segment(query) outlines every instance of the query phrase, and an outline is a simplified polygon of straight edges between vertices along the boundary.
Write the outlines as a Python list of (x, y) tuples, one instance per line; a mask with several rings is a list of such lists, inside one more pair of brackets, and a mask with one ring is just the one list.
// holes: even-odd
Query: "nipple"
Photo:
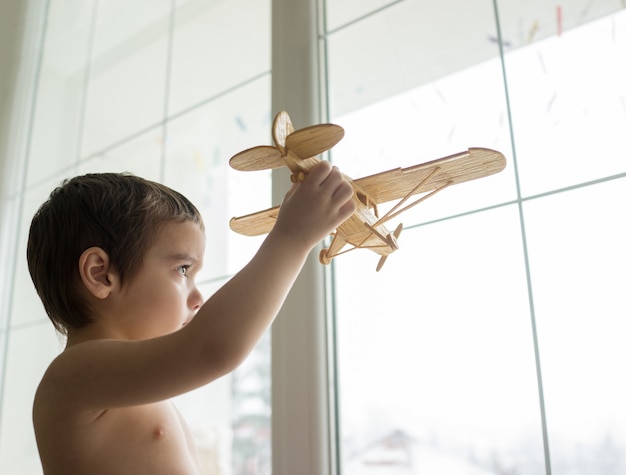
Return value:
[(155, 440), (159, 440), (163, 438), (165, 434), (165, 432), (163, 428), (161, 426), (157, 426), (153, 431), (153, 437)]

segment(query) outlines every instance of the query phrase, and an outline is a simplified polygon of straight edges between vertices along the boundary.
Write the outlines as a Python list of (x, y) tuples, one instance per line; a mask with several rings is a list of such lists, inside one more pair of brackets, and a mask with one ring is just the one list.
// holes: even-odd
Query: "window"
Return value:
[(621, 405), (626, 389), (623, 379), (626, 357), (619, 340), (626, 330), (621, 289), (626, 284), (623, 216), (625, 199), (626, 53), (626, 11), (611, 13), (610, 3), (589, 5), (573, 1), (555, 7), (505, 2), (437, 2), (371, 2), (351, 5), (330, 1), (327, 41), (331, 121), (346, 128), (346, 138), (333, 149), (333, 161), (353, 179), (392, 168), (416, 164), (479, 146), (497, 149), (508, 157), (507, 169), (498, 175), (447, 189), (395, 220), (404, 222), (399, 251), (390, 256), (380, 274), (374, 271), (379, 257), (362, 249), (335, 260), (335, 329), (338, 382), (340, 474), (390, 474), (619, 473), (625, 471), (626, 421)]
[[(43, 12), (40, 28), (45, 32), (40, 53), (41, 66), (34, 98), (34, 113), (23, 158), (25, 179), (13, 198), (20, 210), (18, 248), (9, 254), (21, 256), (14, 269), (3, 269), (12, 280), (12, 305), (7, 327), (0, 327), (2, 356), (6, 353), (0, 429), (0, 472), (6, 474), (41, 473), (30, 416), (34, 391), (45, 368), (62, 347), (35, 293), (24, 261), (27, 231), (34, 211), (63, 178), (88, 172), (127, 171), (162, 182), (184, 193), (198, 206), (210, 231), (203, 271), (198, 277), (203, 295), (207, 297), (251, 257), (261, 241), (236, 235), (228, 229), (229, 217), (253, 211), (250, 206), (270, 206), (270, 173), (243, 174), (228, 167), (228, 158), (242, 149), (268, 141), (270, 125), (270, 0), (245, 0), (218, 2), (210, 0), (106, 1), (44, 0), (30, 2)], [(200, 459), (206, 473), (266, 474), (271, 472), (270, 375), (269, 335), (239, 370), (209, 386), (180, 398), (178, 408), (186, 415), (198, 443)]]

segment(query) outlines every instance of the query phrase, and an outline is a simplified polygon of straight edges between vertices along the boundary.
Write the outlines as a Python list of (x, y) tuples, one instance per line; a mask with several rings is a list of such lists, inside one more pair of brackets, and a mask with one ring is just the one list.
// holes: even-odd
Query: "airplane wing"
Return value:
[(280, 206), (275, 206), (275, 207), (240, 217), (235, 217), (230, 220), (230, 228), (237, 233), (248, 236), (256, 236), (266, 234), (270, 232), (274, 225), (278, 216)]
[[(448, 184), (455, 184), (492, 175), (504, 169), (506, 162), (505, 157), (499, 152), (484, 148), (469, 148), (468, 151), (446, 157), (407, 168), (399, 168), (354, 180), (354, 183), (376, 203), (380, 203), (404, 198), (409, 194), (417, 194), (435, 190)], [(416, 191), (415, 188), (421, 181), (425, 181)]]
[(241, 171), (253, 171), (277, 168), (285, 165), (281, 153), (276, 147), (268, 146), (257, 146), (238, 153), (232, 157), (229, 161), (230, 166), (235, 169)]

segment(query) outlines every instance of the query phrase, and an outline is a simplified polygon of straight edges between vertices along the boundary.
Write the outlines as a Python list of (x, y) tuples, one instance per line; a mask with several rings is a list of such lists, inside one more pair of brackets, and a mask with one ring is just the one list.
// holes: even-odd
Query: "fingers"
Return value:
[(322, 160), (311, 169), (306, 179), (310, 184), (315, 185), (322, 185), (333, 172), (336, 167), (332, 167), (328, 161)]
[(347, 182), (343, 182), (348, 186), (342, 187), (341, 193), (345, 193), (345, 202), (343, 206), (339, 209), (338, 214), (342, 223), (344, 221), (354, 214), (356, 210), (356, 206), (355, 201), (351, 199), (353, 194), (353, 189)]
[(347, 201), (352, 197), (353, 193), (353, 189), (349, 182), (342, 178), (338, 184), (335, 188), (333, 193), (332, 198), (338, 201)]
[(286, 194), (274, 229), (278, 229), (296, 239), (312, 247), (352, 215), (356, 209), (352, 186), (349, 182), (336, 167), (332, 167), (327, 161), (323, 161), (311, 168), (302, 182), (296, 185)]
[(322, 187), (329, 191), (333, 199), (340, 199), (350, 197), (352, 194), (352, 187), (345, 179), (343, 175), (337, 167), (331, 166), (329, 162), (325, 161), (322, 161), (311, 169), (307, 180), (310, 185)]
[(354, 193), (351, 184), (345, 178), (338, 168), (330, 165), (328, 161), (322, 161), (313, 168), (310, 173), (308, 179), (310, 184), (318, 186), (326, 190), (332, 200), (341, 203), (350, 199)]
[(337, 225), (349, 218), (356, 210), (356, 205), (352, 199), (354, 192), (352, 186), (339, 170), (337, 167), (331, 167), (328, 162), (322, 162), (310, 171), (314, 182), (317, 181), (321, 189), (325, 189), (330, 201), (334, 202), (334, 206), (337, 219)]

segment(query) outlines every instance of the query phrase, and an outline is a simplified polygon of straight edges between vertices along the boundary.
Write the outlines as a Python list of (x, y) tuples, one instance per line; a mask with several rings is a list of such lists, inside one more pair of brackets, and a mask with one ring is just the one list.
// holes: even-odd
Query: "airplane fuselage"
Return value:
[[(321, 259), (325, 264), (329, 263), (332, 258), (341, 253), (343, 248), (348, 244), (356, 248), (367, 248), (382, 256), (387, 256), (399, 248), (396, 237), (381, 223), (376, 215), (376, 204), (358, 186), (350, 177), (344, 175), (345, 179), (350, 182), (355, 190), (352, 198), (356, 206), (356, 210), (354, 214), (338, 227), (332, 238), (331, 244), (325, 251), (325, 257)], [(291, 182), (302, 181), (309, 172), (321, 159), (314, 157), (303, 159), (289, 150), (285, 150), (286, 152), (282, 157), (286, 166), (291, 170)]]

